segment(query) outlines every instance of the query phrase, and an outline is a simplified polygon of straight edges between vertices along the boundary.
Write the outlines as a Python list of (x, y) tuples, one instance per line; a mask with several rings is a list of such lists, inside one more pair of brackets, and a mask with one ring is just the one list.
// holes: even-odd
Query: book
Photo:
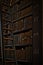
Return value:
[(32, 12), (32, 6), (30, 7), (28, 7), (21, 11), (21, 17), (24, 17)]
[(17, 20), (18, 31), (20, 31), (24, 29), (24, 24), (23, 20), (19, 20), (18, 22)]
[(25, 18), (24, 21), (24, 28), (27, 29), (32, 28), (32, 16)]
[(19, 60), (25, 60), (25, 49), (23, 48), (16, 50), (16, 59)]

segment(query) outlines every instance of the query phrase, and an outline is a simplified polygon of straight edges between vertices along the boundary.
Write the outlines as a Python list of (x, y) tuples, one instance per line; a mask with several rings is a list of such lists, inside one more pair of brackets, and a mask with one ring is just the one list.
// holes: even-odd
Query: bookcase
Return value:
[(39, 5), (40, 5), (38, 0), (2, 0), (1, 7), (2, 5), (2, 42), (3, 46), (2, 44), (3, 48), (2, 51), (3, 49), (3, 64), (6, 65), (39, 65), (40, 64), (39, 59), (40, 57), (38, 56), (41, 56), (40, 50), (40, 46), (38, 45), (40, 45), (39, 40), (40, 42), (40, 31), (39, 33), (40, 29), (39, 28), (40, 24), (39, 20), (40, 16), (39, 13), (40, 9), (39, 11)]

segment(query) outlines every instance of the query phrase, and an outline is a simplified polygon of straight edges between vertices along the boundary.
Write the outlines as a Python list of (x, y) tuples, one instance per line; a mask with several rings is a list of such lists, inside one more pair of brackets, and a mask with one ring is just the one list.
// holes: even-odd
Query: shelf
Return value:
[(32, 46), (32, 44), (16, 44), (15, 47), (25, 47)]
[(8, 49), (5, 48), (4, 50), (12, 50), (13, 51), (15, 49), (7, 48)]
[(9, 20), (8, 21), (6, 20), (4, 21), (10, 22), (5, 24), (3, 25), (8, 25), (9, 23), (15, 23), (15, 22), (20, 20), (23, 19), (27, 18), (28, 17), (32, 16), (32, 13), (29, 14), (25, 16), (12, 21), (12, 22)]
[(28, 62), (30, 61), (24, 60), (17, 60), (17, 62)]
[(19, 10), (16, 12), (21, 11), (26, 8), (31, 6), (33, 4), (31, 3), (28, 4), (24, 6)]
[(3, 34), (3, 36), (10, 36), (12, 34)]
[(11, 23), (11, 20), (3, 19), (2, 18), (3, 21), (1, 22), (5, 21)]
[(26, 64), (32, 65), (32, 62), (30, 62), (26, 60), (18, 60), (17, 62), (22, 65), (25, 65), (23, 64), (28, 65)]
[(15, 0), (13, 5), (12, 3), (10, 7), (12, 8), (13, 6), (14, 5), (20, 2), (20, 0), (16, 1)]
[(7, 62), (19, 62), (22, 63), (20, 62), (25, 63), (31, 63), (31, 64), (33, 63), (25, 60), (18, 60), (16, 61), (4, 61)]
[(14, 62), (15, 63), (17, 61), (4, 61), (7, 62)]
[[(5, 60), (8, 61), (13, 61), (14, 59), (8, 57), (6, 58), (5, 56)], [(14, 58), (14, 57), (13, 56), (13, 58)]]
[(32, 30), (32, 28), (31, 28), (29, 29), (28, 29), (16, 32), (13, 32), (14, 35), (17, 34), (25, 32)]
[(25, 49), (27, 47), (32, 47), (32, 44), (23, 44), (25, 45), (21, 44), (22, 45), (15, 45), (16, 50), (20, 49), (18, 50), (22, 49)]
[(9, 19), (9, 22), (7, 21), (8, 22), (1, 24), (5, 26), (11, 24), (9, 23), (13, 24), (12, 23)]
[(5, 48), (10, 48), (8, 47), (12, 48), (13, 45), (4, 45)]
[(9, 22), (1, 24), (5, 26), (9, 24)]
[(10, 28), (3, 28), (3, 30), (7, 30), (12, 31), (12, 29)]
[(21, 7), (22, 8), (18, 10), (14, 13), (21, 11), (26, 8), (31, 6), (33, 4), (31, 3), (27, 4), (25, 6)]
[(2, 39), (9, 40), (13, 40), (13, 38), (4, 38)]
[(12, 21), (13, 23), (20, 20), (25, 18), (28, 17), (32, 16), (32, 11), (31, 13), (25, 16), (24, 16)]
[[(32, 30), (32, 28), (24, 30), (21, 31), (13, 32), (14, 35), (17, 34), (26, 32)], [(8, 33), (10, 34), (2, 34), (5, 36), (10, 36), (12, 34)]]
[[(30, 3), (29, 3), (26, 5), (24, 6), (23, 4), (23, 7), (17, 11), (23, 10), (25, 8), (30, 6), (31, 4), (32, 6), (32, 2)], [(20, 0), (16, 1), (11, 7), (14, 7), (12, 6), (20, 3), (20, 2)]]

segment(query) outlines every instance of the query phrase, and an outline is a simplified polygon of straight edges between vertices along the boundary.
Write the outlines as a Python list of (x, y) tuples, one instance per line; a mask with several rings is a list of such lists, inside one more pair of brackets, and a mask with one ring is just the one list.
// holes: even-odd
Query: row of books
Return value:
[(16, 35), (14, 35), (14, 43), (17, 44), (17, 43), (20, 44), (32, 44), (32, 31), (28, 32), (27, 32)]
[(13, 24), (13, 27), (14, 31), (18, 31), (16, 30), (20, 31), (20, 30), (32, 28), (32, 17), (30, 17), (32, 16), (28, 17), (23, 20), (23, 19), (18, 21)]
[(32, 13), (32, 6), (31, 6), (29, 7), (28, 7), (18, 12), (14, 12), (12, 15), (12, 20), (14, 20), (22, 18), (27, 16)]
[[(2, 17), (3, 19), (2, 23), (5, 22), (7, 24), (7, 21), (9, 21), (9, 24), (4, 26), (4, 23), (2, 29), (3, 30), (3, 34), (6, 34), (6, 33), (8, 34), (11, 33), (11, 35), (10, 36), (7, 35), (7, 36), (3, 36), (3, 43), (4, 45), (3, 46), (4, 46), (4, 49), (3, 50), (4, 50), (4, 62), (6, 62), (4, 63), (5, 65), (16, 65), (16, 63), (19, 65), (17, 62), (18, 61), (20, 60), (23, 61), (25, 63), (24, 61), (28, 61), (31, 62), (32, 61), (32, 46), (29, 46), (31, 44), (32, 45), (32, 30), (31, 30), (27, 32), (27, 31), (23, 33), (21, 32), (20, 34), (13, 34), (13, 32), (15, 32), (15, 31), (21, 31), (26, 29), (26, 30), (32, 28), (32, 16), (31, 16), (30, 17), (28, 16), (29, 14), (32, 13), (32, 6), (29, 7), (27, 7), (22, 10), (19, 11), (15, 13), (16, 10), (19, 10), (20, 8), (23, 7), (23, 5), (27, 4), (29, 2), (30, 3), (31, 0), (21, 0), (21, 1), (15, 0), (15, 2), (14, 2), (14, 0), (12, 0), (10, 1), (10, 5), (13, 2), (15, 3), (16, 2), (18, 4), (14, 5), (14, 13), (13, 10), (9, 10), (10, 13), (11, 13), (11, 16), (7, 15), (6, 13), (9, 11), (6, 11), (6, 13), (3, 14), (3, 16), (4, 16), (4, 14), (6, 14), (5, 16), (8, 16), (10, 20), (10, 21), (8, 19), (7, 17)], [(9, 62), (9, 61), (16, 61), (16, 63), (13, 62)], [(21, 20), (17, 20), (17, 19), (21, 18)], [(17, 9), (18, 7), (20, 7), (19, 9)], [(7, 10), (5, 8), (2, 9)], [(23, 17), (26, 17), (23, 19)], [(15, 9), (15, 7), (17, 8)], [(10, 22), (12, 22), (11, 24)], [(29, 45), (26, 44), (29, 44)], [(20, 65), (21, 65), (21, 62)], [(20, 7), (20, 6), (22, 6)], [(4, 21), (4, 20), (6, 20)], [(18, 45), (18, 44), (20, 44)], [(11, 47), (11, 46), (13, 46)], [(22, 64), (23, 65), (23, 63)], [(17, 7), (16, 6), (17, 6)], [(13, 9), (13, 8), (12, 8)], [(7, 9), (8, 10), (8, 9)], [(27, 17), (26, 16), (27, 16)], [(17, 20), (17, 21), (16, 20)], [(13, 35), (12, 35), (13, 34)], [(24, 60), (24, 61), (23, 60)], [(7, 61), (8, 61), (8, 62)]]
[(15, 6), (13, 5), (16, 5), (16, 9), (19, 9), (25, 5), (33, 1), (31, 0), (20, 0), (22, 1), (18, 0), (11, 0), (10, 2), (10, 6), (13, 7)]
[(20, 44), (32, 44), (32, 30), (30, 30), (30, 31), (22, 33), (15, 35), (11, 36), (13, 35), (3, 37), (4, 41), (3, 39), (4, 42), (4, 45), (12, 45), (13, 42), (13, 45)]
[[(26, 48), (23, 47), (19, 49), (15, 49), (17, 50), (15, 51), (13, 50), (9, 50), (9, 49), (4, 51), (4, 56), (5, 60), (12, 60), (12, 61), (16, 59), (17, 60), (23, 60), (32, 61), (32, 47), (28, 46), (30, 47), (24, 47)], [(15, 57), (15, 52), (16, 52), (16, 56)]]
[(31, 16), (24, 19), (24, 21), (22, 20), (20, 20), (12, 24), (13, 23), (9, 23), (9, 24), (4, 26), (3, 24), (4, 28), (3, 26), (4, 31), (3, 29), (3, 34), (7, 33), (6, 32), (6, 30), (8, 34), (14, 32), (20, 31), (32, 28), (32, 17)]

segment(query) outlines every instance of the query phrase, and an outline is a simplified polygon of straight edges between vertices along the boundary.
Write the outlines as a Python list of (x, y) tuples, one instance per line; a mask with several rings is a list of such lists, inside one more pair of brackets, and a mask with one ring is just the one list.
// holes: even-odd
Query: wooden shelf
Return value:
[(27, 65), (26, 64), (32, 65), (32, 62), (25, 60), (17, 60), (17, 62), (22, 64), (25, 65), (23, 64)]
[(32, 16), (32, 11), (31, 13), (25, 16), (24, 16), (12, 21), (13, 23), (22, 19), (26, 19), (24, 18)]
[(8, 25), (12, 22), (9, 23), (8, 21), (7, 23), (3, 23), (4, 26)]
[[(19, 11), (25, 8), (30, 6), (31, 4), (32, 6), (32, 2), (30, 3), (29, 3), (21, 8), (22, 9), (17, 10)], [(16, 1), (15, 2), (11, 7), (12, 9), (13, 5), (15, 5), (20, 3), (20, 0)]]
[(28, 3), (30, 4), (26, 4), (25, 6), (21, 7), (22, 8), (18, 10), (14, 13), (21, 11), (26, 8), (32, 6), (32, 3)]
[(12, 48), (12, 45), (4, 45), (5, 48), (10, 48), (8, 47)]
[(2, 39), (9, 40), (13, 40), (13, 38), (4, 38)]
[(6, 58), (5, 56), (5, 60), (8, 61), (13, 61), (14, 60), (14, 56), (13, 59), (8, 57)]
[(12, 31), (12, 29), (8, 28), (3, 28), (3, 30), (7, 30)]
[[(33, 29), (31, 28), (28, 29), (15, 32), (13, 32), (14, 36), (16, 34), (27, 32)], [(2, 34), (5, 36), (10, 36), (12, 34), (8, 33), (10, 34)]]
[(11, 36), (11, 32), (7, 33), (4, 33), (3, 31), (3, 36)]
[(31, 63), (31, 64), (33, 63), (26, 60), (22, 60), (12, 61), (8, 60), (10, 61), (4, 61), (7, 62), (18, 62), (27, 63)]
[(4, 61), (7, 62), (14, 62), (15, 63), (17, 61)]
[(17, 62), (28, 62), (30, 61), (24, 60), (17, 60)]
[(8, 22), (11, 23), (11, 20), (8, 20), (4, 18), (4, 19), (1, 20), (6, 21), (7, 24)]
[(32, 30), (32, 28), (30, 28), (28, 29), (16, 32), (13, 32), (14, 35), (17, 34), (25, 32)]
[(16, 44), (15, 47), (21, 47), (32, 46), (32, 44)]
[[(13, 1), (10, 6), (12, 9), (13, 5), (14, 5), (20, 2), (20, 0), (16, 1)], [(13, 4), (12, 5), (12, 3), (13, 3)]]
[(3, 34), (3, 36), (10, 36), (12, 34), (9, 33), (7, 34)]
[(24, 6), (20, 9), (16, 12), (21, 11), (26, 8), (31, 6), (33, 4), (31, 3), (28, 4)]
[(3, 49), (6, 50), (12, 50), (13, 51), (15, 49), (7, 48)]

